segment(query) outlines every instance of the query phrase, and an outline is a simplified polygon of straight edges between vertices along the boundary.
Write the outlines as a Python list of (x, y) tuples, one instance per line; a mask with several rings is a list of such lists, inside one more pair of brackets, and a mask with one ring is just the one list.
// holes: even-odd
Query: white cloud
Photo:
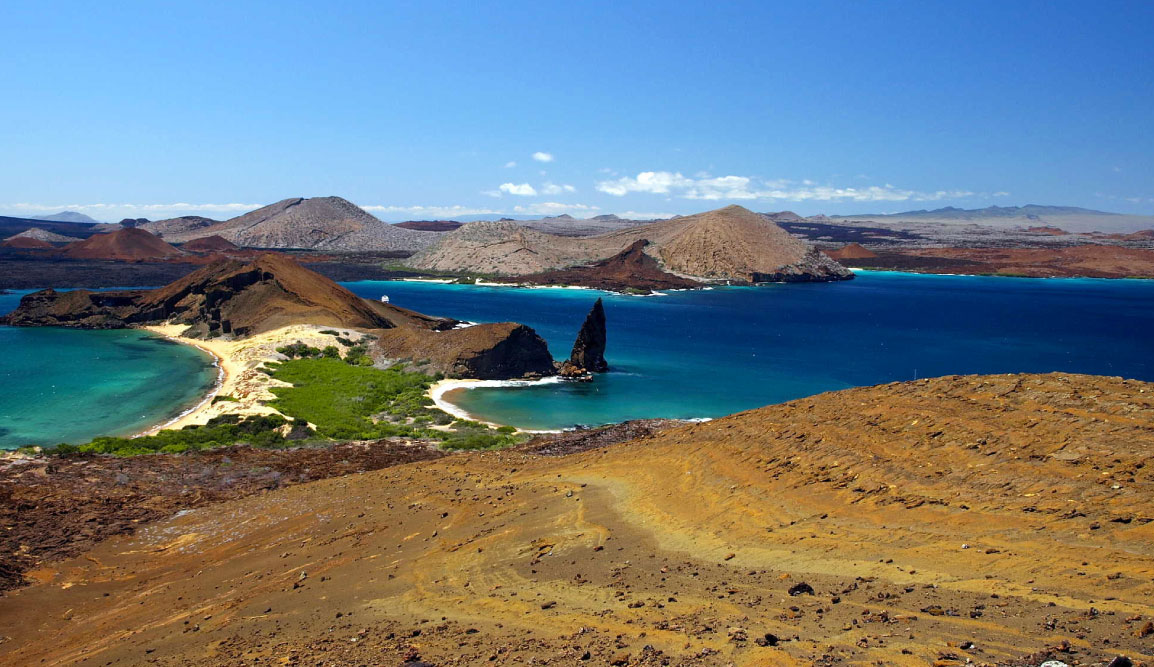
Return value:
[(672, 189), (687, 187), (693, 185), (693, 180), (685, 177), (679, 173), (663, 172), (640, 172), (636, 178), (624, 177), (610, 181), (603, 181), (596, 184), (596, 189), (602, 192), (616, 196), (622, 196), (630, 192), (641, 192), (655, 194), (668, 194)]
[(639, 173), (636, 177), (625, 177), (596, 183), (596, 190), (615, 196), (623, 196), (632, 192), (655, 194), (671, 194), (685, 199), (702, 200), (756, 200), (877, 202), (890, 201), (931, 201), (972, 196), (974, 192), (955, 190), (942, 190), (931, 192), (922, 192), (897, 188), (891, 185), (860, 187), (839, 187), (817, 184), (810, 180), (796, 181), (785, 180), (757, 181), (749, 177), (734, 175), (704, 178), (689, 178), (679, 172), (652, 171)]
[(576, 192), (576, 188), (574, 186), (566, 184), (556, 184), (549, 182), (545, 182), (541, 188), (541, 192), (546, 195), (554, 195), (566, 193), (572, 193)]
[(515, 184), (510, 182), (502, 184), (498, 187), (500, 192), (512, 195), (521, 196), (534, 196), (538, 193), (529, 183)]
[(513, 168), (517, 166), (517, 162), (515, 161), (509, 161), (503, 166), (506, 168)]
[(594, 215), (599, 211), (599, 207), (595, 206), (578, 204), (570, 204), (555, 202), (540, 202), (522, 206), (514, 206), (514, 212), (520, 214), (553, 215), (559, 215), (565, 213), (579, 217), (581, 215)]
[(536, 161), (548, 163), (554, 161), (554, 156), (550, 153), (538, 151), (532, 154), (532, 159)]
[(382, 219), (389, 219), (438, 218), (442, 219), (466, 215), (480, 215), (499, 214), (503, 212), (490, 209), (463, 206), (459, 205), (439, 206), (419, 206), (368, 205), (360, 207)]
[(85, 203), (43, 204), (23, 202), (22, 203), (0, 204), (0, 210), (9, 215), (37, 215), (47, 213), (54, 213), (68, 210), (87, 214), (97, 219), (113, 221), (128, 217), (147, 217), (153, 219), (162, 219), (183, 215), (198, 214), (223, 217), (231, 217), (260, 208), (266, 204), (244, 203), (203, 203), (197, 204), (185, 202), (167, 203)]
[(613, 213), (621, 218), (633, 220), (652, 220), (673, 218), (677, 214), (665, 212), (641, 212), (629, 210), (630, 211), (617, 211)]
[(112, 210), (159, 211), (169, 210), (222, 212), (245, 211), (253, 210), (261, 207), (266, 204), (227, 203), (223, 204), (202, 204), (182, 203), (160, 204), (106, 203), (72, 204), (59, 204), (49, 205), (29, 203), (0, 204), (0, 209), (36, 212), (69, 210), (82, 212), (87, 211), (99, 212)]

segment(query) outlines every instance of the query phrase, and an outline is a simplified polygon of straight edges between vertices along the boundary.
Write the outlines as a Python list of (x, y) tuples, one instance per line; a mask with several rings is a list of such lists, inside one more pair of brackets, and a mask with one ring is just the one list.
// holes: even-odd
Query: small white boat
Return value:
[(390, 301), (389, 297), (386, 295), (382, 295), (380, 298), (380, 302), (385, 303), (389, 303)]

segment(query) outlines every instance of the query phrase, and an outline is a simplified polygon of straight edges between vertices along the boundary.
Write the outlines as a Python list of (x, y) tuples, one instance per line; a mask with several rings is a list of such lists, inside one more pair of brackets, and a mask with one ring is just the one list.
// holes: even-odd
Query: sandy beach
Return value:
[[(469, 413), (449, 400), (450, 396), (453, 392), (482, 387), (503, 387), (522, 386), (560, 382), (561, 378), (551, 377), (540, 380), (489, 380), (467, 379), (447, 379), (436, 382), (429, 388), (428, 395), (433, 401), (436, 407), (457, 418), (474, 421), (496, 428), (505, 425), (498, 423), (481, 419)], [(561, 430), (545, 430), (517, 429), (521, 433), (557, 433)]]
[[(225, 414), (236, 414), (244, 416), (280, 414), (264, 403), (275, 398), (271, 388), (288, 385), (257, 370), (264, 362), (284, 360), (275, 349), (298, 341), (317, 348), (329, 345), (341, 346), (334, 336), (319, 333), (323, 330), (336, 330), (345, 338), (358, 339), (364, 334), (355, 330), (315, 325), (293, 325), (240, 340), (213, 339), (209, 340), (187, 338), (180, 335), (186, 327), (182, 325), (156, 325), (142, 328), (177, 342), (197, 347), (214, 357), (220, 372), (217, 383), (201, 402), (178, 417), (144, 431), (139, 435), (148, 435), (164, 429), (178, 429), (190, 425), (203, 425), (213, 418)], [(213, 402), (217, 396), (227, 396), (237, 400)]]

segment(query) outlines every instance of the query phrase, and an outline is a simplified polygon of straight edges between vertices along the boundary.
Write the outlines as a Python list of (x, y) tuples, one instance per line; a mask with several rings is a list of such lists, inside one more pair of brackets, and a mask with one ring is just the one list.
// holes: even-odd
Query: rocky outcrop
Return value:
[(563, 377), (574, 379), (584, 379), (591, 373), (607, 372), (609, 368), (604, 356), (607, 340), (606, 321), (602, 299), (599, 298), (588, 314), (577, 336), (569, 359), (563, 363), (560, 372)]
[(645, 249), (649, 244), (649, 240), (639, 239), (619, 254), (587, 266), (579, 266), (547, 272), (514, 277), (501, 280), (507, 282), (546, 285), (575, 285), (610, 291), (650, 293), (655, 290), (668, 289), (691, 289), (701, 287), (702, 283), (664, 271), (655, 259), (645, 253)]
[(16, 326), (63, 326), (81, 328), (122, 328), (130, 325), (170, 322), (189, 326), (186, 335), (197, 337), (224, 335), (244, 337), (289, 325), (302, 323), (370, 329), (385, 329), (401, 326), (429, 329), (451, 328), (457, 321), (431, 317), (393, 306), (363, 299), (332, 281), (301, 266), (289, 257), (269, 253), (252, 261), (226, 260), (217, 261), (160, 289), (107, 292), (45, 290), (24, 296), (19, 307), (6, 318), (8, 324)]
[(180, 246), (182, 250), (199, 253), (206, 253), (232, 251), (240, 249), (237, 245), (217, 235), (207, 236), (189, 241)]
[(62, 254), (73, 259), (90, 259), (124, 261), (164, 260), (180, 256), (183, 252), (151, 233), (142, 229), (132, 228), (125, 228), (110, 233), (96, 234), (86, 239), (69, 244), (63, 249)]
[(139, 313), (138, 301), (146, 291), (140, 290), (109, 292), (94, 292), (86, 290), (57, 291), (52, 289), (46, 289), (24, 296), (16, 309), (6, 316), (0, 317), (0, 323), (12, 326), (54, 326), (89, 329), (112, 329), (125, 328), (135, 321)]
[(474, 325), (464, 328), (433, 332), (407, 328), (397, 328), (381, 333), (375, 344), (375, 356), (410, 361), (412, 368), (427, 373), (441, 373), (449, 377), (497, 380), (538, 378), (556, 374), (554, 362), (545, 341), (531, 328), (519, 323), (507, 322)]
[(809, 247), (801, 260), (766, 273), (754, 271), (749, 274), (748, 282), (756, 284), (777, 282), (784, 283), (815, 282), (826, 282), (853, 279), (854, 273), (815, 248)]

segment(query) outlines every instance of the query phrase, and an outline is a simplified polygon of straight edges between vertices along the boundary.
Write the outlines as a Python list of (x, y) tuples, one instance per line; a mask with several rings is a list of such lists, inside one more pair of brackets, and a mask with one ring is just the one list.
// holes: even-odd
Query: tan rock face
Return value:
[(1103, 664), (1119, 653), (1144, 662), (1153, 656), (1145, 626), (1154, 616), (1154, 469), (1154, 384), (1073, 374), (951, 377), (830, 393), (704, 423), (645, 433), (636, 441), (554, 458), (515, 451), (474, 453), (293, 487), (215, 505), (142, 528), (135, 536), (106, 542), (89, 553), (29, 573), (38, 583), (0, 601), (0, 661), (6, 664), (135, 663), (234, 665), (276, 654), (306, 664), (397, 664), (418, 659), (434, 664), (608, 663), (627, 653), (629, 665), (811, 664), (827, 654), (846, 664), (1005, 664), (1045, 650), (1068, 664)]
[(409, 264), (420, 269), (513, 275), (535, 274), (576, 265), (588, 264), (614, 256), (641, 240), (650, 241), (644, 252), (660, 261), (663, 269), (677, 274), (711, 279), (756, 282), (764, 280), (841, 279), (852, 277), (851, 273), (827, 257), (812, 253), (806, 243), (793, 237), (765, 217), (737, 205), (714, 211), (656, 222), (598, 236), (575, 238), (542, 233), (522, 227), (513, 222), (473, 223), (446, 235), (435, 245), (410, 259)]

